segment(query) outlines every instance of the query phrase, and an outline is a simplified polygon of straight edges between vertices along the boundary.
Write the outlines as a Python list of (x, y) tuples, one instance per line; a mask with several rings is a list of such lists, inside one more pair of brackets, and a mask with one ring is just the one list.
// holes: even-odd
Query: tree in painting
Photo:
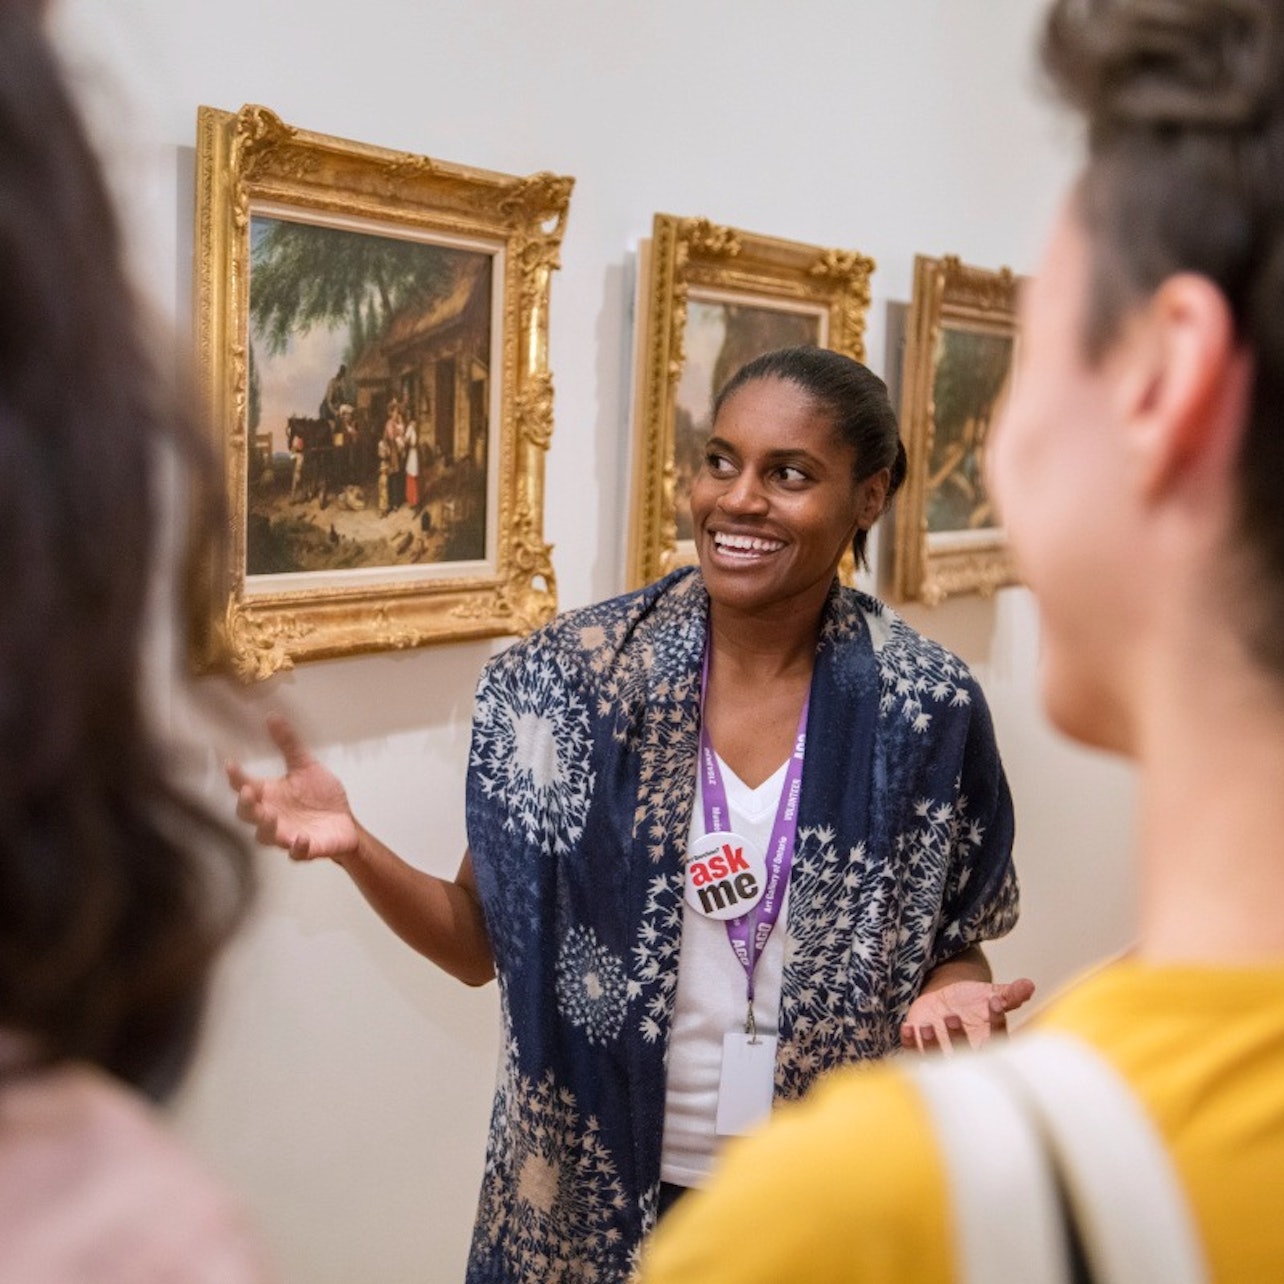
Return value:
[(355, 357), (363, 343), (387, 327), (398, 313), (410, 306), (422, 310), (449, 293), (455, 281), (448, 256), (426, 252), (422, 243), (276, 219), (264, 219), (262, 234), (254, 239), (251, 255), (253, 287), (250, 304), (251, 321), (273, 355), (285, 353), (292, 337), (320, 325), (336, 328), (347, 324), (351, 338), (347, 356)]

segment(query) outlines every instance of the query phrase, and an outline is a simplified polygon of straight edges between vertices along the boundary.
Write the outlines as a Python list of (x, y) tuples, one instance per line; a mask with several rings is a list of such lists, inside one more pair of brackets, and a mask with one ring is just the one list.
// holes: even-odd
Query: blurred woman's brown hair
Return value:
[(140, 685), (148, 599), (154, 587), (163, 485), (173, 485), (169, 460), (179, 460), (204, 532), (218, 532), (219, 486), (188, 398), (177, 404), (166, 345), (150, 352), (144, 320), (122, 266), (121, 238), (101, 172), (40, 23), (40, 6), (23, 0), (0, 0), (0, 565), (5, 569), (0, 594), (0, 1028), (29, 1037), (39, 1061), (88, 1060), (158, 1097), (175, 1084), (191, 1050), (213, 957), (243, 913), (252, 888), (248, 854), (240, 839), (173, 779), (173, 756), (152, 727)]

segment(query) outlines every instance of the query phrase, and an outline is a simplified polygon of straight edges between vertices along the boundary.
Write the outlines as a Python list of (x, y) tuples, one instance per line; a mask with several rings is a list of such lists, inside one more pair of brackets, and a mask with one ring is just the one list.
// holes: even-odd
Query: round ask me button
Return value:
[(685, 899), (694, 910), (707, 917), (722, 920), (738, 918), (754, 907), (763, 896), (766, 884), (765, 855), (742, 836), (726, 830), (703, 835), (689, 850), (686, 868)]

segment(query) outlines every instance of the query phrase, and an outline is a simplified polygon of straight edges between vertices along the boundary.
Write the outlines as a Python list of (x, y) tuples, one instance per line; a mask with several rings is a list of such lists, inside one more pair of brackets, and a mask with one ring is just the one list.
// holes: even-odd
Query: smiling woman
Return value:
[(629, 1279), (643, 1238), (682, 1189), (700, 1184), (724, 1138), (754, 1125), (776, 1100), (800, 1096), (824, 1069), (967, 1031), (979, 1042), (1031, 993), (1029, 982), (993, 986), (978, 944), (1009, 929), (1016, 917), (1011, 805), (983, 697), (964, 665), (863, 595), (838, 586), (837, 565), (850, 545), (859, 552), (905, 468), (886, 387), (860, 364), (832, 352), (804, 347), (768, 354), (734, 376), (716, 402), (712, 437), (692, 495), (700, 569), (685, 568), (635, 593), (561, 616), (490, 662), (478, 687), (467, 795), (469, 850), (454, 884), (405, 865), (354, 820), (341, 785), (276, 722), (288, 772), (280, 780), (255, 780), (232, 768), (240, 815), (296, 858), (327, 856), (342, 865), (389, 924), (412, 945), (466, 982), (499, 977), (505, 1039), (468, 1279)]
[[(718, 580), (728, 592), (748, 591), (747, 606), (757, 613), (781, 594), (788, 608), (807, 605), (796, 597), (827, 592), (848, 545), (860, 560), (868, 533), (905, 475), (905, 457), (883, 383), (856, 361), (837, 361), (825, 349), (795, 348), (767, 354), (745, 366), (716, 398), (714, 431), (706, 447), (704, 466), (693, 484), (691, 509), (698, 550), (706, 583)], [(812, 393), (810, 385), (828, 376), (828, 385)]]
[[(700, 898), (688, 897), (684, 918), (667, 1086), (662, 1176), (676, 1190), (703, 1182), (718, 1143), (733, 1051), (728, 1033), (743, 1019), (775, 1049), (775, 1065), (738, 1066), (738, 1075), (765, 1074), (758, 1100), (797, 1095), (810, 1079), (785, 1072), (795, 1057), (813, 1072), (840, 1062), (882, 1055), (896, 1045), (929, 1046), (966, 1027), (979, 1043), (1031, 991), (1028, 982), (993, 987), (977, 942), (1002, 933), (1016, 920), (1016, 889), (1010, 863), (1011, 811), (982, 696), (960, 661), (914, 633), (871, 598), (837, 586), (838, 565), (849, 546), (862, 561), (868, 533), (904, 478), (906, 459), (884, 383), (861, 364), (829, 350), (802, 346), (768, 353), (743, 366), (717, 395), (703, 466), (692, 488), (692, 517), (708, 620), (702, 683), (701, 768), (689, 835), (693, 854), (709, 829), (745, 836), (766, 884), (781, 882), (780, 934), (761, 915), (750, 948), (741, 948)], [(801, 814), (793, 853), (788, 813), (799, 797)], [(808, 843), (812, 823), (822, 840), (819, 860)], [(785, 763), (798, 767), (793, 799)]]

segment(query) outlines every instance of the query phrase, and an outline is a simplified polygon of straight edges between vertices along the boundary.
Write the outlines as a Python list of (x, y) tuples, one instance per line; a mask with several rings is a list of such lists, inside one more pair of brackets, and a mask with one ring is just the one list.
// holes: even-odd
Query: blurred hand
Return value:
[(1007, 1033), (1007, 1013), (1017, 1009), (1032, 997), (1035, 987), (1027, 977), (1012, 982), (958, 981), (922, 994), (911, 1004), (901, 1028), (901, 1046), (906, 1050), (949, 1052), (957, 1048), (981, 1046), (988, 1038)]

